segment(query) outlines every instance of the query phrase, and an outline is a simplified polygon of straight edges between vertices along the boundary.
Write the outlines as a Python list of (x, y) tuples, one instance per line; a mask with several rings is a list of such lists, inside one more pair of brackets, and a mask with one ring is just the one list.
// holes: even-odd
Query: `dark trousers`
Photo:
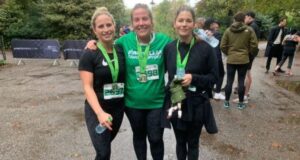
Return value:
[(146, 160), (147, 158), (147, 145), (146, 138), (147, 136), (150, 144), (150, 149), (153, 160), (163, 160), (164, 152), (163, 133), (164, 129), (161, 126), (161, 116), (162, 108), (158, 109), (135, 109), (127, 107), (126, 106), (125, 112), (130, 122), (133, 133), (133, 143), (136, 156), (138, 160)]
[(221, 92), (221, 88), (223, 83), (224, 73), (225, 75), (224, 66), (222, 60), (218, 60), (219, 74), (219, 78), (216, 84), (216, 90), (215, 91), (216, 93), (220, 93)]
[(290, 55), (283, 55), (283, 57), (281, 61), (280, 61), (278, 65), (279, 65), (279, 68), (281, 68), (281, 67), (285, 62), (287, 58), (289, 58), (288, 63), (288, 64), (287, 68), (290, 69), (291, 69), (294, 57), (294, 54)]
[(236, 70), (238, 73), (238, 89), (239, 101), (242, 102), (244, 101), (244, 94), (245, 88), (244, 84), (245, 78), (247, 72), (248, 64), (227, 64), (227, 83), (225, 89), (225, 100), (228, 101), (229, 101), (232, 90), (232, 87), (234, 80)]
[(198, 160), (199, 154), (199, 143), (202, 126), (199, 127), (199, 126), (196, 127), (191, 124), (193, 123), (187, 122), (188, 123), (187, 128), (186, 130), (182, 130), (176, 129), (174, 126), (173, 129), (175, 134), (176, 142), (176, 151), (177, 159), (180, 160), (186, 160), (188, 157), (188, 160)]
[(86, 123), (90, 137), (91, 139), (96, 152), (96, 155), (95, 160), (108, 160), (110, 159), (111, 151), (111, 143), (112, 141), (116, 136), (118, 132), (122, 122), (124, 113), (124, 106), (123, 108), (121, 104), (113, 110), (111, 111), (105, 111), (112, 115), (113, 119), (112, 131), (109, 131), (107, 128), (103, 133), (99, 134), (95, 132), (95, 129), (99, 122), (96, 115), (92, 109), (87, 103), (85, 106), (85, 117)]
[(273, 45), (268, 56), (266, 64), (266, 69), (268, 70), (270, 69), (271, 61), (273, 57), (276, 57), (277, 59), (276, 65), (278, 65), (282, 58), (282, 54), (283, 48), (281, 44), (276, 44), (278, 45)]

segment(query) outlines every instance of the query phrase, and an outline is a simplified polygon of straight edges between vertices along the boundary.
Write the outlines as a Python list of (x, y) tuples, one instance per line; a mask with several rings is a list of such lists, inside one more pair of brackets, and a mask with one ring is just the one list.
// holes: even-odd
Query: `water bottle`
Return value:
[(217, 47), (218, 43), (219, 45), (219, 40), (217, 39), (213, 36), (208, 36), (203, 29), (195, 29), (194, 32), (196, 35), (206, 42), (211, 46), (214, 48)]
[(107, 128), (99, 123), (96, 127), (95, 130), (97, 134), (102, 134)]
[[(107, 129), (107, 128), (99, 123), (95, 128), (96, 133), (101, 134)], [(113, 118), (112, 120), (112, 117), (109, 117), (108, 120), (110, 122), (112, 122)]]

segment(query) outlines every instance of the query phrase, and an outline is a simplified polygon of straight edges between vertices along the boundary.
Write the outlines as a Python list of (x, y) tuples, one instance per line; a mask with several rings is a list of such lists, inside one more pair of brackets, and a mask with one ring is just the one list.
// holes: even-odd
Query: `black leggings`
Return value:
[(199, 127), (200, 126), (195, 126), (191, 124), (193, 123), (185, 122), (188, 123), (187, 128), (186, 130), (180, 130), (175, 128), (173, 124), (173, 129), (175, 134), (176, 142), (176, 150), (177, 160), (187, 160), (185, 159), (192, 160), (198, 160), (199, 154), (199, 146), (200, 136), (202, 128), (203, 125)]
[(228, 101), (229, 101), (232, 90), (232, 87), (234, 80), (236, 70), (238, 73), (238, 88), (239, 102), (243, 102), (244, 100), (244, 92), (245, 88), (244, 84), (245, 78), (247, 72), (248, 64), (227, 64), (227, 82), (225, 90), (225, 100)]
[(153, 160), (163, 160), (164, 152), (163, 133), (164, 129), (162, 128), (161, 127), (161, 116), (162, 108), (156, 109), (137, 109), (126, 107), (125, 111), (131, 125), (131, 126), (133, 133), (133, 143), (136, 156), (138, 160), (146, 160), (147, 158), (147, 145), (146, 140), (147, 136), (150, 144), (150, 149)]
[(288, 63), (288, 64), (287, 68), (290, 69), (291, 69), (294, 57), (294, 54), (290, 55), (283, 55), (283, 57), (279, 64), (278, 63), (280, 69), (281, 67), (285, 62), (287, 58), (289, 58)]
[(99, 123), (99, 122), (96, 115), (90, 106), (86, 103), (85, 106), (85, 117), (86, 123), (90, 137), (91, 139), (96, 152), (96, 155), (95, 160), (108, 160), (110, 159), (111, 151), (111, 143), (112, 141), (116, 136), (118, 132), (122, 122), (124, 113), (124, 107), (122, 107), (122, 103), (119, 105), (115, 105), (111, 107), (115, 107), (114, 110), (108, 111), (106, 109), (106, 112), (112, 115), (113, 119), (112, 131), (106, 130), (103, 133), (99, 134), (95, 132), (95, 128)]
[(224, 75), (225, 73), (224, 68), (222, 60), (218, 60), (219, 73), (219, 77), (217, 83), (216, 84), (216, 88), (215, 92), (218, 93), (222, 92), (221, 91), (221, 89), (223, 82)]

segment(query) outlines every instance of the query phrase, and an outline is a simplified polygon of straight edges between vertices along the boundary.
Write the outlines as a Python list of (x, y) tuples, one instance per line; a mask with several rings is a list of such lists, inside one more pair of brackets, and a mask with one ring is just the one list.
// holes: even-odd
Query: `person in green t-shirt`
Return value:
[[(122, 48), (124, 53), (126, 69), (125, 76), (125, 91), (124, 95), (125, 101), (125, 112), (130, 122), (133, 133), (133, 139), (134, 149), (138, 160), (147, 160), (147, 148), (146, 137), (148, 137), (152, 158), (155, 160), (163, 160), (164, 153), (163, 134), (164, 129), (161, 124), (161, 117), (163, 110), (162, 111), (165, 95), (164, 76), (165, 72), (163, 50), (168, 43), (172, 41), (169, 37), (161, 33), (157, 33), (153, 32), (153, 22), (152, 13), (146, 4), (136, 4), (131, 13), (131, 19), (133, 28), (133, 32), (127, 34), (116, 40), (116, 46)], [(96, 48), (91, 40), (86, 46), (90, 49)]]
[(147, 152), (147, 148), (146, 137), (148, 137), (152, 158), (155, 160), (163, 160), (164, 151), (163, 136), (163, 128), (161, 128), (161, 114), (165, 95), (164, 88), (164, 78), (165, 70), (164, 65), (163, 48), (172, 40), (164, 34), (153, 32), (153, 21), (151, 12), (146, 4), (138, 4), (132, 9), (131, 18), (133, 28), (133, 32), (127, 34), (116, 40), (116, 44), (122, 48), (125, 54), (126, 73), (125, 76), (125, 112), (130, 122), (133, 133), (133, 142), (136, 155), (138, 160), (146, 160)]

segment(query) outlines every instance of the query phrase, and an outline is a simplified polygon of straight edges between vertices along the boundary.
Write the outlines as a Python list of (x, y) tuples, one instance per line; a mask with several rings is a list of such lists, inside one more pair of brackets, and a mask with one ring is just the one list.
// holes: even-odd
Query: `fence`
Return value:
[[(22, 64), (21, 63), (25, 64), (24, 59), (54, 59), (53, 65), (59, 64), (58, 60), (61, 56), (60, 43), (56, 40), (32, 40), (16, 39), (11, 40), (13, 58), (15, 58), (19, 59), (18, 65)], [(69, 41), (64, 41), (62, 49), (63, 51), (64, 59), (67, 60), (72, 60), (71, 66), (73, 64), (77, 65), (76, 62), (81, 56), (84, 52), (84, 48), (86, 44), (86, 41), (82, 40), (67, 40)]]

